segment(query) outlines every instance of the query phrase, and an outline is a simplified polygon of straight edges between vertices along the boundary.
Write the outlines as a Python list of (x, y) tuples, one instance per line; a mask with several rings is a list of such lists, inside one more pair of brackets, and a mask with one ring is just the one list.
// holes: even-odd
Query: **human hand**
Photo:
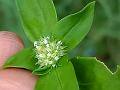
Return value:
[(34, 90), (34, 88), (37, 77), (35, 77), (35, 76), (30, 73), (32, 72), (26, 71), (28, 70), (18, 69), (13, 68), (7, 69), (2, 69), (2, 66), (7, 59), (8, 58), (12, 55), (16, 53), (25, 47), (24, 46), (24, 45), (21, 39), (14, 33), (5, 31), (1, 31), (0, 34), (0, 90)]

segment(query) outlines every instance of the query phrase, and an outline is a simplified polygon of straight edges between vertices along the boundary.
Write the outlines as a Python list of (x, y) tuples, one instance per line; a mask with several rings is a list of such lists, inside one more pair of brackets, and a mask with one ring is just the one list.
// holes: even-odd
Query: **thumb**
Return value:
[(20, 50), (24, 48), (24, 46), (22, 40), (14, 33), (5, 31), (1, 31), (0, 34), (0, 68), (2, 66), (6, 59), (9, 59), (7, 58), (14, 54)]
[[(32, 75), (31, 72), (27, 71), (27, 70), (11, 68), (12, 69), (0, 69), (0, 89), (3, 90), (34, 90), (35, 83), (37, 79), (37, 77)], [(12, 55), (19, 51), (20, 50), (24, 48), (24, 46), (22, 41), (15, 33), (3, 31), (1, 32), (0, 33), (0, 65), (1, 67), (6, 60), (8, 58)]]

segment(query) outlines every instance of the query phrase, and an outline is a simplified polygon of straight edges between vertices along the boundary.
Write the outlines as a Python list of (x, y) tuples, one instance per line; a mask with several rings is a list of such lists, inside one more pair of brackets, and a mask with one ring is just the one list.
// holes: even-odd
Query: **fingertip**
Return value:
[(1, 82), (0, 86), (0, 90), (2, 87), (2, 90), (4, 89), (5, 90), (34, 90), (35, 84), (36, 81), (38, 77), (33, 75), (32, 74), (32, 73), (23, 69), (9, 68), (11, 69), (8, 69), (0, 70), (0, 78), (1, 76), (0, 81), (1, 81), (0, 84)]
[(16, 34), (12, 32), (5, 31), (1, 31), (0, 34), (0, 68), (6, 60), (7, 59), (11, 56), (18, 52), (19, 51), (24, 48), (24, 45), (22, 39)]

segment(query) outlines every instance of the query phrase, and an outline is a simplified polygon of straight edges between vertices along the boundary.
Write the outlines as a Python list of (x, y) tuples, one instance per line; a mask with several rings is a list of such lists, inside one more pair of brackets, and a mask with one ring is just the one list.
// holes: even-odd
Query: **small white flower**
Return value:
[(46, 44), (46, 47), (49, 47), (49, 44)]
[(34, 48), (36, 55), (36, 57), (38, 61), (36, 64), (37, 64), (41, 67), (39, 68), (43, 68), (49, 66), (55, 67), (56, 65), (56, 64), (61, 57), (65, 55), (65, 49), (64, 51), (65, 48), (62, 43), (62, 41), (59, 41), (51, 39), (48, 35), (47, 37), (40, 38), (39, 40), (34, 42), (34, 44), (35, 50)]
[(45, 39), (43, 40), (44, 44), (48, 44), (48, 43), (47, 39)]
[(57, 61), (59, 58), (57, 55), (54, 59)]
[(37, 46), (37, 42), (35, 40), (34, 44), (35, 48)]

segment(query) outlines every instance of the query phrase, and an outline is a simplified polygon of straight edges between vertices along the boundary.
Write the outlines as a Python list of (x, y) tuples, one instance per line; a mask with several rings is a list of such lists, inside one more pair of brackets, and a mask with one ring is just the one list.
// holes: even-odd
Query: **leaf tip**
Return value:
[(92, 1), (90, 4), (94, 6), (95, 6), (96, 2), (97, 1)]
[(113, 73), (115, 74), (120, 75), (120, 65), (117, 65), (117, 70)]
[(97, 1), (92, 1), (94, 2), (90, 2), (86, 7), (90, 7), (94, 9), (96, 2)]

